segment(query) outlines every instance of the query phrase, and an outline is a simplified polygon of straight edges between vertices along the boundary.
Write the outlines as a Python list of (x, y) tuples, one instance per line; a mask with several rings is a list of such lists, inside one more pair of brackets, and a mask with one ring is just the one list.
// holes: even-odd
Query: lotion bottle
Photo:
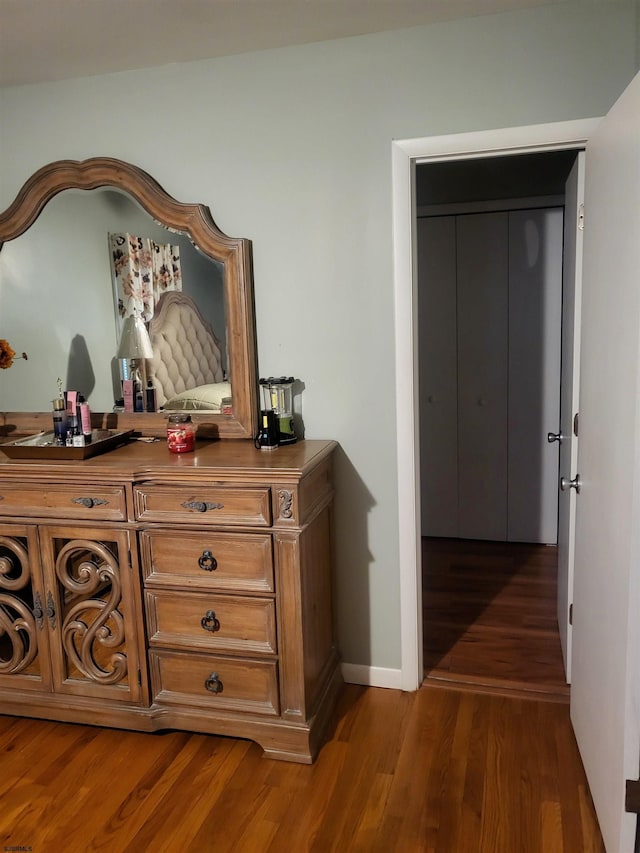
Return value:
[(91, 420), (91, 413), (89, 405), (85, 400), (83, 396), (79, 395), (79, 410), (81, 430), (84, 437), (85, 445), (91, 442), (92, 435)]

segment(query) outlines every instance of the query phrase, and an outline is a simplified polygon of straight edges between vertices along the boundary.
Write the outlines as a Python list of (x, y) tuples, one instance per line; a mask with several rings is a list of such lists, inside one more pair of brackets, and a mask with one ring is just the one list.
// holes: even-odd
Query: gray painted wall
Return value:
[[(391, 201), (391, 140), (604, 115), (633, 75), (636, 55), (636, 2), (592, 2), (570, 2), (529, 10), (291, 48), (57, 83), (11, 88), (0, 92), (0, 208), (6, 208), (25, 179), (41, 165), (57, 159), (110, 155), (142, 166), (180, 201), (207, 203), (222, 231), (253, 240), (259, 362), (261, 375), (293, 374), (305, 381), (302, 404), (307, 437), (335, 437), (341, 446), (337, 469), (337, 606), (341, 647), (345, 662), (394, 669), (401, 665), (396, 467)], [(0, 336), (11, 338), (11, 331), (0, 324)]]

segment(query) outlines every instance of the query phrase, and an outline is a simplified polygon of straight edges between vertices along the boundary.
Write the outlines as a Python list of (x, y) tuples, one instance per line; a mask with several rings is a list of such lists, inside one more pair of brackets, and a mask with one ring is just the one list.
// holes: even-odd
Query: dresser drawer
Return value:
[(182, 653), (168, 651), (150, 650), (149, 657), (155, 702), (195, 706), (209, 709), (248, 712), (272, 716), (279, 714), (277, 667), (276, 661), (252, 660), (214, 655)]
[(161, 586), (166, 587), (216, 589), (222, 591), (272, 592), (274, 588), (273, 573), (272, 540), (270, 534), (226, 534), (163, 529), (143, 531), (140, 536), (144, 577), (147, 587)]
[(64, 519), (84, 519), (108, 521), (120, 521), (127, 519), (124, 488), (119, 487), (100, 487), (63, 484), (30, 485), (13, 482), (0, 482), (0, 516), (22, 516)]
[(271, 526), (270, 488), (202, 487), (182, 487), (166, 488), (150, 485), (137, 487), (135, 491), (136, 514), (140, 521), (169, 522), (203, 525), (218, 525)]
[(276, 654), (275, 604), (271, 598), (262, 598), (204, 594), (178, 594), (167, 591), (147, 591), (145, 595), (150, 646), (165, 646), (189, 648), (220, 652), (238, 652), (246, 655), (259, 654)]

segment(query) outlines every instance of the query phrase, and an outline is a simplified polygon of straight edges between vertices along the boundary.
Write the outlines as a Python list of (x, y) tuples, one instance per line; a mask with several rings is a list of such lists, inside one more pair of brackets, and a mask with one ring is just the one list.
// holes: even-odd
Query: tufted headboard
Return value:
[[(149, 333), (154, 353), (153, 359), (148, 360), (147, 375), (156, 389), (158, 406), (169, 408), (217, 408), (220, 397), (230, 395), (229, 385), (224, 380), (220, 345), (210, 325), (202, 316), (192, 299), (182, 292), (168, 291), (161, 296), (149, 326)], [(206, 402), (200, 405), (186, 400), (185, 393), (195, 388), (216, 385), (215, 402), (210, 405)]]

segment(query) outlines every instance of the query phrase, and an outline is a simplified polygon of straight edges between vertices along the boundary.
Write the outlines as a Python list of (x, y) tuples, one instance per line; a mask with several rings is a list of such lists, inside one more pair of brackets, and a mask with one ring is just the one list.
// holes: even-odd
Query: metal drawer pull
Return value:
[(212, 610), (208, 610), (205, 615), (201, 620), (201, 624), (203, 629), (209, 631), (213, 633), (220, 630), (220, 623), (216, 616), (215, 612)]
[(77, 497), (72, 499), (73, 503), (81, 505), (89, 509), (98, 506), (108, 505), (109, 501), (102, 499), (98, 498), (84, 497)]
[(190, 509), (199, 512), (205, 512), (209, 510), (218, 509), (224, 508), (224, 505), (217, 503), (197, 501), (191, 501), (189, 502), (184, 502), (180, 505), (186, 509)]
[(220, 679), (216, 672), (212, 672), (210, 676), (205, 680), (204, 685), (206, 689), (210, 692), (217, 694), (223, 692), (223, 684)]
[(212, 571), (216, 570), (218, 564), (216, 559), (209, 550), (205, 550), (201, 556), (198, 560), (198, 564), (200, 568), (206, 571)]

